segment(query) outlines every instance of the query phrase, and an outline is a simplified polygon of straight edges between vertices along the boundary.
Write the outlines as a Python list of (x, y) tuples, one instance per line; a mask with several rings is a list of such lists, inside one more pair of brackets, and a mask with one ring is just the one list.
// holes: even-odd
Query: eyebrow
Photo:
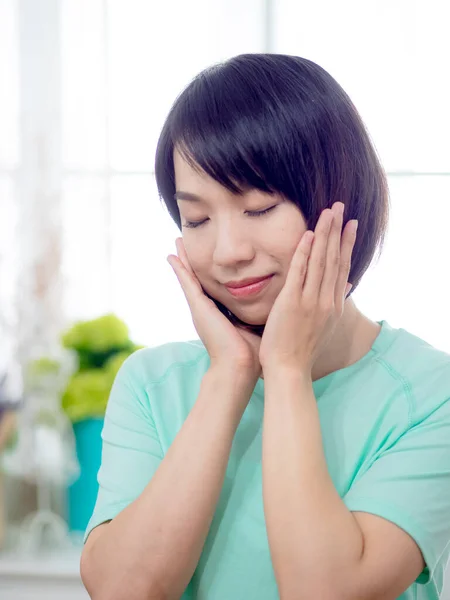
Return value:
[(182, 200), (196, 202), (204, 202), (203, 198), (195, 194), (187, 192), (180, 191), (176, 191), (174, 195), (174, 199), (177, 200)]

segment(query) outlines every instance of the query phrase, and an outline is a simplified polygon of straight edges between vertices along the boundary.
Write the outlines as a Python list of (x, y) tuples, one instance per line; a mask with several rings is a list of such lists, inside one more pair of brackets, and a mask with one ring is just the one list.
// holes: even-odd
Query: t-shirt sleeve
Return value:
[(117, 375), (112, 388), (107, 406), (102, 434), (102, 451), (101, 464), (98, 474), (99, 489), (95, 507), (84, 536), (84, 542), (93, 528), (106, 521), (111, 520), (140, 495), (153, 476), (163, 457), (161, 446), (152, 416), (150, 403), (142, 379), (138, 377), (139, 365), (139, 357), (132, 354), (122, 366)]
[(450, 544), (450, 399), (441, 404), (419, 422), (410, 427), (391, 447), (382, 452), (368, 469), (352, 486), (343, 499), (349, 510), (368, 512), (389, 520), (407, 532), (415, 541), (421, 550), (426, 564), (424, 571), (419, 576), (416, 582), (435, 586), (439, 593), (442, 589), (445, 567), (449, 556)]

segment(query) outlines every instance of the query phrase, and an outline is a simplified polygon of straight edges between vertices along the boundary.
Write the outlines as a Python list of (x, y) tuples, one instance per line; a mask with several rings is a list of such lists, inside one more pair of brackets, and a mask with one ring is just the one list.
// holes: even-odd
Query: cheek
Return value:
[(298, 234), (295, 238), (288, 240), (284, 248), (283, 257), (283, 262), (288, 269), (292, 259), (292, 258), (301, 239), (302, 234)]
[(271, 247), (270, 251), (272, 255), (276, 257), (278, 262), (282, 267), (284, 272), (288, 270), (293, 256), (300, 241), (307, 228), (302, 222), (293, 220), (292, 223), (279, 229), (279, 232), (276, 238), (272, 237), (270, 245)]

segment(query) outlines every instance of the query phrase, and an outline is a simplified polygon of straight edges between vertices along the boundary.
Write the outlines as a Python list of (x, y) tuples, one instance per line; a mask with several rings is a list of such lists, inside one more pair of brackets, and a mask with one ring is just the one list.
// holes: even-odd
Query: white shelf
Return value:
[(80, 567), (81, 547), (54, 553), (49, 553), (38, 556), (31, 556), (10, 552), (0, 552), (0, 599), (5, 600), (62, 600), (89, 600), (89, 596), (82, 583), (80, 573)]
[(27, 577), (50, 577), (80, 579), (80, 566), (81, 548), (74, 549), (56, 553), (46, 554), (39, 556), (31, 556), (15, 553), (0, 553), (0, 576), (6, 575)]

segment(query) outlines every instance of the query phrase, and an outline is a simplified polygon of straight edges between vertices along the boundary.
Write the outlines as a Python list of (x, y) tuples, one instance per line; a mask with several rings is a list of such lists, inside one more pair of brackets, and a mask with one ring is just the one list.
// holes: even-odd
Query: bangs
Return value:
[[(298, 91), (288, 84), (286, 78), (272, 74), (269, 82), (267, 70), (255, 69), (249, 54), (247, 69), (230, 61), (225, 65), (215, 66), (201, 73), (182, 94), (173, 107), (168, 124), (168, 129), (160, 138), (166, 141), (166, 149), (172, 154), (175, 147), (192, 168), (203, 171), (234, 194), (240, 194), (255, 188), (266, 193), (278, 193), (292, 200), (306, 191), (306, 182), (302, 181), (302, 171), (312, 166), (308, 146), (311, 140), (300, 141), (300, 132), (307, 133), (306, 116), (302, 111)], [(311, 113), (307, 116), (310, 132), (314, 117)], [(295, 181), (291, 173), (296, 173)], [(310, 175), (315, 171), (310, 168)]]
[(172, 125), (172, 139), (175, 146), (192, 168), (202, 170), (232, 193), (241, 194), (252, 187), (271, 194), (275, 191), (274, 183), (267, 169), (267, 159), (269, 154), (273, 155), (273, 150), (268, 147), (268, 139), (262, 139), (261, 117), (265, 107), (249, 94), (243, 94), (242, 84), (221, 78), (214, 82), (214, 73), (209, 73), (208, 77), (199, 77), (191, 88), (187, 97), (174, 113)]

